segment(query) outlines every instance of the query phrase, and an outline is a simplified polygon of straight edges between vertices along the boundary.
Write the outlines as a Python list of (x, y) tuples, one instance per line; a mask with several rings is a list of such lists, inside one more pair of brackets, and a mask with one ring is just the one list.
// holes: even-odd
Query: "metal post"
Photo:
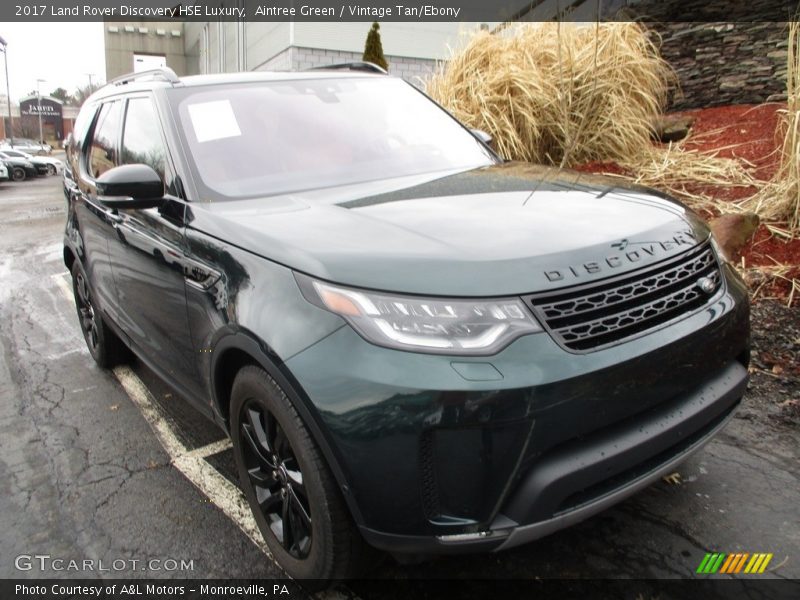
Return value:
[(13, 148), (13, 118), (11, 108), (10, 90), (8, 73), (7, 52), (7, 42), (0, 36), (0, 44), (3, 48), (5, 67), (5, 72), (7, 91), (7, 102), (8, 108), (9, 128), (8, 137), (11, 145)]

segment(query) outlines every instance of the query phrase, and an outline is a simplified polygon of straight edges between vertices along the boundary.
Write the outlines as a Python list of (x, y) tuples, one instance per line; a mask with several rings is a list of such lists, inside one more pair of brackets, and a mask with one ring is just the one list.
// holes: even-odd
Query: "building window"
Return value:
[(166, 67), (167, 64), (165, 55), (135, 54), (133, 56), (133, 71), (136, 73)]

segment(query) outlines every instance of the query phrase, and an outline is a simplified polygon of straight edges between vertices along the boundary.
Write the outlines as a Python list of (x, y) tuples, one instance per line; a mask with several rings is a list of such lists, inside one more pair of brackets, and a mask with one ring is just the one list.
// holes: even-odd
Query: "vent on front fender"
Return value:
[(581, 352), (596, 350), (628, 339), (702, 307), (720, 290), (722, 279), (710, 242), (706, 242), (679, 256), (655, 266), (607, 281), (553, 293), (528, 296), (525, 300), (558, 343), (568, 349)]

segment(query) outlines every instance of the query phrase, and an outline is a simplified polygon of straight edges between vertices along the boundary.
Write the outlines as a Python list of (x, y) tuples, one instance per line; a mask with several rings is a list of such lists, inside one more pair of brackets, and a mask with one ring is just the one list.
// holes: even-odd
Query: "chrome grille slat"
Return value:
[(606, 308), (624, 303), (672, 285), (684, 282), (691, 277), (692, 285), (702, 271), (714, 264), (714, 258), (712, 252), (704, 252), (683, 264), (676, 269), (672, 269), (605, 291), (590, 295), (581, 300), (570, 300), (541, 305), (540, 308), (548, 319), (579, 316), (594, 312), (599, 308)]
[[(588, 351), (623, 341), (704, 305), (720, 288), (722, 280), (710, 243), (705, 243), (663, 264), (626, 275), (611, 282), (606, 281), (577, 289), (526, 298), (540, 320), (559, 343), (571, 350)], [(702, 291), (697, 284), (698, 280), (705, 277), (712, 281), (714, 290), (710, 293)]]

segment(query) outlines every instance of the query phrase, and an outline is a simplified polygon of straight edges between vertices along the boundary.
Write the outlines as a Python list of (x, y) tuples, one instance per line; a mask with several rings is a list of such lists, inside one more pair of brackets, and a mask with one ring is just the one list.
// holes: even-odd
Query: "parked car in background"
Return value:
[(0, 159), (5, 161), (9, 169), (10, 178), (14, 181), (22, 181), (28, 178), (35, 178), (39, 173), (39, 172), (34, 164), (28, 160), (14, 157), (7, 155), (4, 151), (0, 151)]
[(52, 151), (52, 147), (48, 144), (25, 138), (14, 138), (12, 143), (10, 139), (3, 140), (2, 144), (0, 144), (0, 150), (11, 149), (26, 152), (32, 154), (50, 154)]
[(38, 171), (50, 175), (55, 175), (64, 171), (64, 163), (60, 160), (51, 157), (43, 156), (34, 156), (28, 153), (17, 150), (7, 149), (3, 151), (6, 155), (22, 159), (28, 160), (35, 165)]
[(10, 176), (9, 174), (9, 170), (5, 163), (2, 161), (0, 161), (0, 181), (5, 181), (9, 180)]

